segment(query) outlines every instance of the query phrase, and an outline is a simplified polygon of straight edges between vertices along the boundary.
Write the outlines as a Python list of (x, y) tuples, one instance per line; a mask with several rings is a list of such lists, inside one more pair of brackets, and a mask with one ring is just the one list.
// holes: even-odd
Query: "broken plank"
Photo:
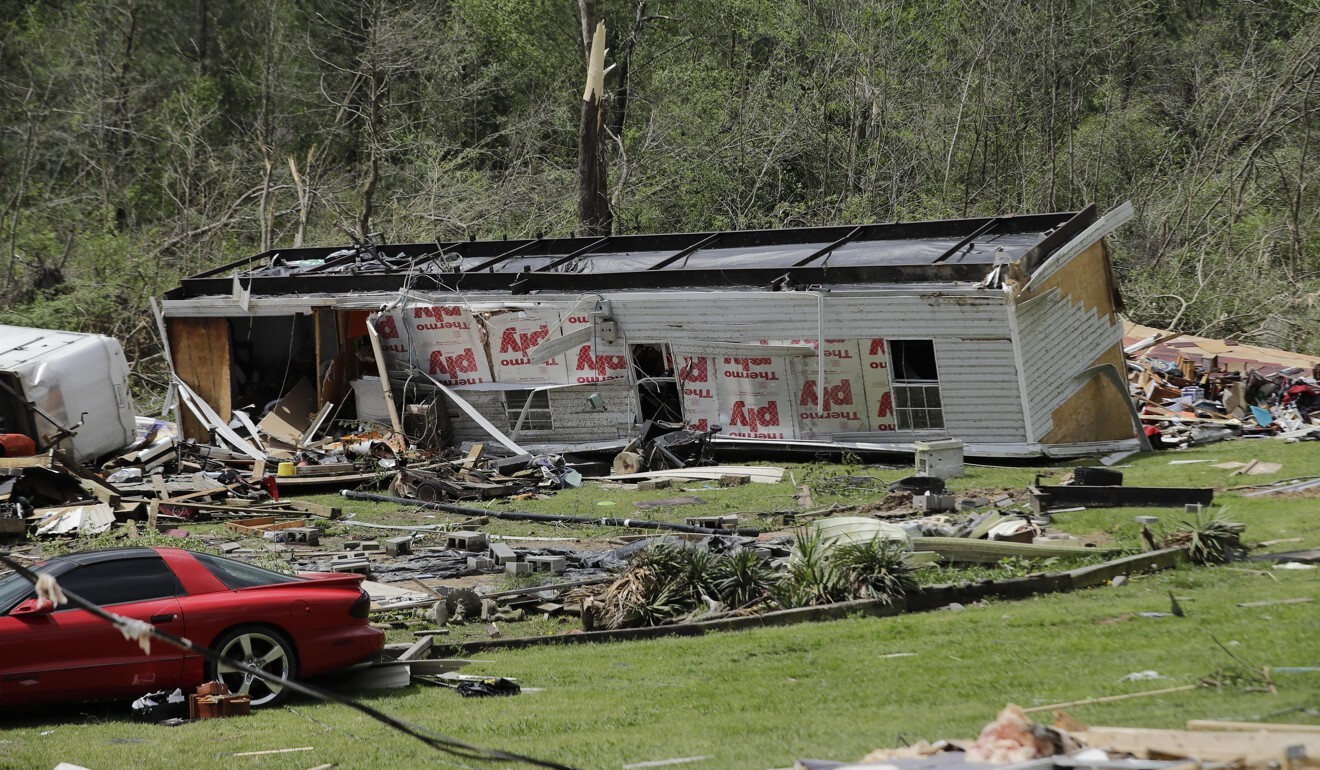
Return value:
[(263, 537), (266, 531), (275, 531), (306, 526), (305, 520), (298, 520), (278, 522), (272, 517), (257, 518), (226, 522), (224, 527), (238, 533), (258, 537)]
[(1119, 549), (1018, 543), (1006, 541), (985, 541), (954, 537), (912, 537), (912, 543), (915, 551), (934, 551), (947, 560), (992, 563), (1011, 557), (1036, 558), (1088, 556), (1115, 552)]
[(396, 658), (397, 661), (415, 661), (425, 658), (434, 644), (434, 637), (429, 635), (420, 638)]
[(476, 443), (471, 448), (467, 455), (463, 460), (461, 464), (462, 468), (469, 470), (473, 469), (484, 457), (486, 447), (484, 443)]
[(1308, 603), (1312, 601), (1312, 597), (1298, 597), (1296, 598), (1281, 599), (1239, 603), (1236, 606), (1240, 608), (1252, 608), (1282, 605), (1290, 605)]
[(1139, 757), (1192, 757), (1206, 761), (1229, 761), (1242, 758), (1250, 763), (1277, 760), (1289, 746), (1302, 745), (1308, 754), (1320, 753), (1320, 734), (1304, 732), (1216, 732), (1092, 726), (1077, 735), (1086, 745), (1134, 754)]
[(172, 500), (154, 501), (162, 505), (199, 510), (214, 511), (251, 516), (255, 511), (272, 516), (303, 517), (306, 512), (299, 510), (281, 510), (269, 508), (255, 508), (194, 501), (188, 501), (180, 502)]
[(279, 501), (279, 503), (302, 512), (308, 513), (318, 517), (336, 520), (342, 515), (342, 509), (337, 507), (333, 507), (319, 503), (307, 501), (287, 499)]
[(191, 501), (202, 497), (206, 497), (217, 494), (228, 494), (230, 489), (224, 486), (220, 486), (192, 492), (173, 497), (163, 496), (161, 502), (167, 504), (174, 504)]
[(718, 481), (723, 475), (747, 475), (756, 483), (779, 483), (783, 478), (785, 471), (782, 467), (744, 466), (710, 466), (705, 467), (674, 469), (600, 477), (593, 477), (587, 480), (602, 481), (612, 481), (663, 478)]
[(1156, 696), (1169, 694), (1197, 689), (1200, 685), (1193, 684), (1169, 688), (1110, 696), (1098, 697), (1039, 706), (1023, 709), (1023, 713), (1035, 713), (1095, 704), (1112, 702), (1136, 698)]
[(1320, 725), (1315, 725), (1288, 723), (1273, 723), (1203, 720), (1187, 720), (1186, 729), (1190, 731), (1234, 731), (1320, 733)]
[(0, 469), (10, 469), (41, 468), (50, 469), (52, 466), (51, 456), (47, 454), (42, 454), (28, 457), (0, 457)]
[(295, 466), (295, 477), (314, 477), (344, 475), (349, 475), (356, 472), (356, 466), (352, 463), (327, 463), (318, 465)]
[(282, 489), (292, 489), (298, 487), (322, 487), (335, 484), (343, 484), (345, 488), (354, 487), (362, 482), (375, 481), (384, 477), (381, 473), (353, 473), (339, 476), (319, 475), (287, 476), (275, 476), (277, 488)]
[(1213, 501), (1214, 490), (1210, 488), (1141, 487), (1060, 485), (1032, 487), (1028, 488), (1032, 510), (1039, 513), (1055, 507), (1084, 506), (1092, 508), (1115, 507), (1181, 507), (1187, 504), (1209, 505)]

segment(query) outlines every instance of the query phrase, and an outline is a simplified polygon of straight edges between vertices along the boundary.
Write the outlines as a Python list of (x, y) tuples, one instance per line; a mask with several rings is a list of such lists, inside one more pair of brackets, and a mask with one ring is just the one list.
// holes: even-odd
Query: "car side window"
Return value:
[(69, 590), (89, 601), (101, 606), (178, 596), (182, 591), (176, 577), (160, 557), (145, 557), (102, 562), (80, 566), (60, 576), (59, 581), (62, 588)]

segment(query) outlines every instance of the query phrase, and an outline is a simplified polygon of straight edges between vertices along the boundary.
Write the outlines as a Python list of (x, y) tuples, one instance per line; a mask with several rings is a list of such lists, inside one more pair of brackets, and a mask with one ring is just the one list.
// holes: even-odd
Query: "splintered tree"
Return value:
[(605, 154), (605, 139), (603, 95), (605, 44), (605, 25), (603, 21), (597, 23), (588, 45), (587, 34), (594, 16), (591, 0), (580, 0), (584, 45), (587, 50), (587, 76), (581, 111), (578, 166), (579, 192), (578, 211), (580, 224), (585, 234), (591, 236), (606, 236), (612, 232), (612, 216), (607, 191), (607, 172)]

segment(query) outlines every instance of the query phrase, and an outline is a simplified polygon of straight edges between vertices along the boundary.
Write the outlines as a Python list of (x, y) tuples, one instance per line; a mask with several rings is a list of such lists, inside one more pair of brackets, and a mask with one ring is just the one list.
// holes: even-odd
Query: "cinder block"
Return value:
[(487, 571), (495, 569), (497, 565), (494, 560), (486, 557), (467, 557), (467, 566), (469, 570), (474, 570)]
[(386, 539), (384, 542), (384, 549), (387, 555), (391, 557), (396, 557), (411, 554), (411, 546), (412, 540), (411, 536), (402, 536), (400, 537)]
[(661, 479), (643, 480), (638, 483), (638, 491), (648, 491), (661, 490), (669, 488), (673, 485), (673, 479), (662, 478)]
[(532, 570), (532, 565), (526, 562), (509, 562), (504, 565), (505, 573), (515, 577), (530, 574)]
[(914, 507), (919, 511), (923, 511), (927, 513), (935, 513), (948, 512), (954, 510), (955, 504), (955, 497), (952, 495), (914, 495), (913, 500)]
[(370, 565), (366, 552), (356, 552), (336, 554), (332, 557), (331, 572), (350, 572), (370, 575)]
[(319, 539), (321, 532), (317, 527), (299, 527), (283, 530), (288, 536), (288, 541), (314, 546), (319, 544)]
[(447, 534), (446, 539), (446, 547), (450, 549), (470, 551), (484, 551), (487, 547), (487, 535), (481, 532), (465, 531), (458, 531)]
[(527, 556), (526, 561), (531, 567), (531, 572), (549, 572), (553, 574), (560, 574), (566, 571), (567, 563), (566, 557), (560, 556)]
[(367, 541), (362, 541), (359, 546), (360, 550), (365, 551), (380, 551), (382, 548), (380, 542), (373, 540), (369, 540)]
[(508, 563), (518, 561), (517, 555), (511, 547), (503, 543), (495, 542), (490, 545), (490, 553), (495, 563), (501, 566)]

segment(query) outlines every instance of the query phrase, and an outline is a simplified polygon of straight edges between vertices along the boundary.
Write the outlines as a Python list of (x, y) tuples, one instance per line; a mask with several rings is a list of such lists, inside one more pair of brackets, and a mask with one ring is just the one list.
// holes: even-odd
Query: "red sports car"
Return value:
[[(371, 657), (383, 647), (384, 634), (368, 625), (369, 598), (359, 585), (363, 578), (358, 574), (282, 574), (238, 561), (180, 549), (139, 547), (85, 552), (50, 559), (34, 569), (55, 576), (62, 587), (117, 614), (147, 622), (260, 669), (293, 678), (308, 678), (331, 672)], [(32, 586), (16, 573), (0, 578), (0, 707), (45, 702), (133, 698), (156, 690), (189, 689), (218, 678), (226, 682), (231, 692), (250, 694), (253, 705), (275, 704), (287, 697), (288, 689), (216, 664), (154, 639), (149, 656), (107, 622), (72, 606), (38, 606)]]

